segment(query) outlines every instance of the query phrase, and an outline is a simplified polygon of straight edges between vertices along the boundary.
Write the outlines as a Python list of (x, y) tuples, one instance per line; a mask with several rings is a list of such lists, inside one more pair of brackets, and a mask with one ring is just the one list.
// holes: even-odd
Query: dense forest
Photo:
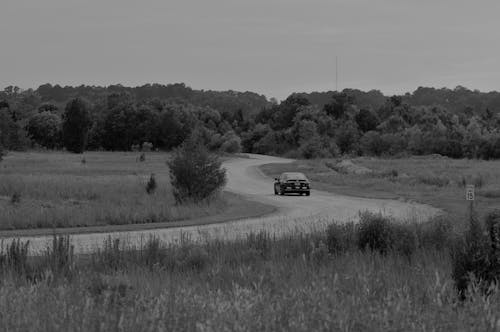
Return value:
[(49, 149), (64, 149), (78, 153), (88, 150), (131, 150), (150, 149), (169, 150), (179, 146), (194, 130), (210, 150), (233, 153), (238, 151), (282, 155), (299, 158), (335, 157), (342, 154), (361, 155), (408, 155), (438, 154), (456, 158), (500, 158), (500, 93), (473, 91), (460, 86), (453, 89), (419, 88), (413, 92), (398, 96), (385, 96), (378, 90), (365, 92), (354, 89), (346, 89), (341, 92), (294, 93), (281, 102), (250, 92), (194, 90), (183, 84), (150, 84), (137, 87), (114, 85), (106, 87), (86, 86), (73, 87), (45, 84), (36, 89), (23, 90), (10, 86), (0, 92), (0, 155), (2, 150)]

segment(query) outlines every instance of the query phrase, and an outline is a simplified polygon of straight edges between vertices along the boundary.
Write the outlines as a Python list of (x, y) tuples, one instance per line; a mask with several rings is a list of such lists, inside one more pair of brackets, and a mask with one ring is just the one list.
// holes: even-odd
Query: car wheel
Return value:
[(279, 194), (282, 195), (284, 195), (284, 192), (281, 188)]
[(306, 192), (306, 196), (310, 196), (310, 192)]
[(274, 188), (274, 194), (277, 195), (278, 195), (278, 190), (277, 192), (276, 188)]

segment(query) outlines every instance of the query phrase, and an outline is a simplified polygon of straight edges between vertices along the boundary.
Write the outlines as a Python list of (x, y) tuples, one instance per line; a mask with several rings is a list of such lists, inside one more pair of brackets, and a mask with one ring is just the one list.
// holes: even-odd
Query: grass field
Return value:
[[(80, 155), (52, 152), (43, 152), (19, 153), (11, 152), (0, 164), (0, 229), (71, 227), (163, 222), (197, 218), (217, 214), (225, 211), (228, 205), (224, 195), (215, 199), (208, 203), (198, 204), (175, 205), (171, 190), (168, 168), (166, 162), (168, 155), (164, 153), (148, 153), (144, 162), (139, 161), (139, 153), (103, 152), (90, 152)], [(157, 190), (152, 196), (146, 193), (146, 183), (153, 172), (156, 176)]]
[(410, 200), (429, 204), (442, 209), (453, 217), (461, 219), (467, 215), (468, 205), (465, 198), (464, 182), (476, 185), (476, 210), (483, 214), (495, 208), (500, 208), (500, 161), (466, 160), (457, 160), (445, 158), (425, 157), (415, 157), (400, 159), (386, 159), (362, 157), (351, 159), (355, 164), (372, 169), (373, 173), (364, 175), (344, 174), (332, 169), (338, 160), (302, 160), (289, 164), (269, 164), (261, 167), (265, 174), (274, 177), (284, 171), (300, 171), (304, 173), (310, 178), (315, 189), (330, 191), (335, 193), (362, 197)]
[(331, 252), (329, 237), (324, 233), (294, 234), (278, 239), (269, 234), (259, 233), (235, 242), (211, 242), (200, 245), (186, 240), (179, 245), (166, 247), (153, 238), (141, 248), (128, 248), (109, 239), (102, 250), (90, 256), (73, 257), (67, 242), (59, 241), (42, 257), (27, 260), (21, 253), (10, 260), (0, 259), (0, 318), (4, 331), (72, 331), (76, 330), (115, 331), (497, 331), (500, 327), (500, 292), (495, 288), (487, 299), (472, 287), (466, 301), (459, 301), (451, 276), (451, 261), (448, 247), (442, 245), (441, 237), (426, 245), (421, 244), (408, 256), (392, 251), (384, 255), (377, 252), (359, 250), (353, 242), (342, 252)]

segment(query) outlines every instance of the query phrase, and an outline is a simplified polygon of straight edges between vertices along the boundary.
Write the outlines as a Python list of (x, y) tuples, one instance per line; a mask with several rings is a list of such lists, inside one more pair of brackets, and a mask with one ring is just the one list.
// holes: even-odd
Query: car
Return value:
[(311, 187), (310, 182), (304, 174), (299, 172), (283, 172), (279, 178), (275, 178), (274, 187), (274, 195), (283, 195), (287, 193), (296, 193), (301, 195), (304, 194), (309, 197)]

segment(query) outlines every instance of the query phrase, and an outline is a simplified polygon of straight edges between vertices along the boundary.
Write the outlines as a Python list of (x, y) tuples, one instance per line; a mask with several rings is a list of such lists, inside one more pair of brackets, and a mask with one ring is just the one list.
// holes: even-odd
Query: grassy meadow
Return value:
[(500, 161), (493, 161), (458, 159), (452, 159), (441, 157), (426, 156), (395, 159), (360, 157), (351, 159), (353, 163), (371, 169), (373, 173), (367, 174), (346, 174), (338, 171), (334, 168), (338, 161), (334, 159), (314, 160), (300, 160), (290, 164), (269, 164), (261, 167), (265, 174), (273, 177), (285, 171), (299, 171), (305, 173), (311, 180), (315, 189), (330, 191), (335, 193), (362, 197), (396, 199), (426, 203), (442, 209), (456, 219), (464, 219), (468, 212), (468, 205), (465, 199), (465, 192), (464, 183), (476, 185), (476, 199), (475, 204), (476, 210), (482, 215), (492, 210), (500, 207)]
[[(223, 196), (204, 204), (195, 204), (176, 205), (171, 190), (168, 168), (166, 164), (168, 153), (147, 153), (145, 161), (138, 160), (140, 153), (108, 152), (88, 152), (82, 155), (54, 152), (33, 152), (21, 153), (11, 152), (0, 164), (0, 230), (14, 229), (94, 226), (124, 224), (164, 222), (189, 219), (213, 215), (224, 211), (228, 205)], [(146, 186), (151, 174), (155, 174), (157, 188), (154, 194), (147, 195)]]
[(411, 229), (418, 234), (411, 250), (403, 255), (404, 244), (394, 245), (388, 252), (358, 248), (354, 225), (331, 228), (328, 232), (299, 233), (280, 238), (265, 233), (249, 234), (246, 238), (231, 242), (214, 241), (198, 245), (185, 238), (178, 246), (166, 246), (153, 238), (138, 249), (109, 239), (102, 249), (89, 256), (74, 257), (71, 252), (71, 243), (63, 238), (55, 238), (42, 257), (29, 258), (24, 255), (23, 244), (7, 248), (0, 256), (0, 330), (19, 331), (241, 331), (498, 331), (500, 327), (500, 291), (493, 287), (487, 298), (473, 285), (469, 288), (466, 301), (459, 300), (452, 276), (451, 239), (448, 232), (439, 232), (437, 227)]

